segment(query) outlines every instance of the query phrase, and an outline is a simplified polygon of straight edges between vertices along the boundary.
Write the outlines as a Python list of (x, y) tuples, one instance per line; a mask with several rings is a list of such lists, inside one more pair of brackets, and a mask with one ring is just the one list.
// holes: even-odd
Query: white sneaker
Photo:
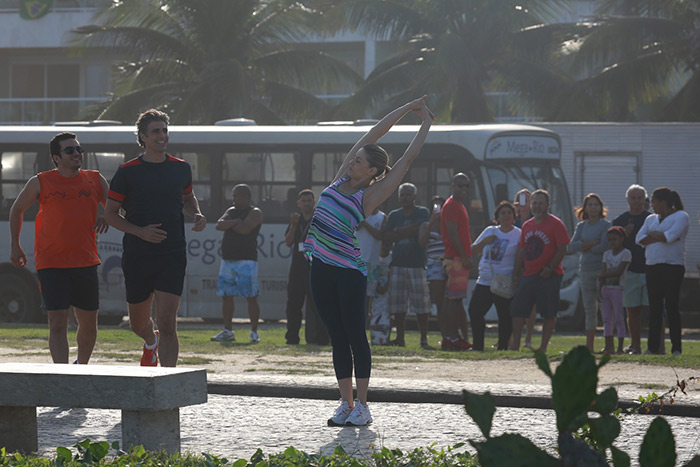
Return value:
[(345, 424), (349, 426), (365, 426), (370, 424), (374, 421), (371, 416), (370, 411), (367, 405), (362, 403), (358, 400), (355, 400), (353, 410), (347, 418)]
[(344, 426), (348, 417), (352, 411), (348, 401), (342, 401), (340, 405), (336, 410), (334, 415), (328, 419), (327, 426)]
[(223, 329), (220, 333), (215, 336), (211, 338), (211, 341), (223, 342), (228, 341), (235, 341), (235, 336), (234, 332), (226, 329)]
[(260, 342), (260, 338), (257, 332), (258, 331), (251, 331), (250, 336), (250, 342), (252, 343), (256, 343)]

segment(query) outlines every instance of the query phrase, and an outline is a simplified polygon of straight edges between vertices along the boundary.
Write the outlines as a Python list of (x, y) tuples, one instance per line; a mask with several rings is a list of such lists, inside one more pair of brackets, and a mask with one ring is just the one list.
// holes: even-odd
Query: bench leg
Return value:
[(179, 408), (169, 410), (157, 411), (138, 411), (122, 410), (122, 443), (125, 450), (133, 446), (143, 445), (145, 449), (152, 451), (164, 450), (170, 453), (180, 453), (180, 439)]
[(0, 446), (4, 446), (8, 452), (21, 452), (26, 454), (38, 451), (36, 407), (20, 407), (2, 406), (0, 409)]

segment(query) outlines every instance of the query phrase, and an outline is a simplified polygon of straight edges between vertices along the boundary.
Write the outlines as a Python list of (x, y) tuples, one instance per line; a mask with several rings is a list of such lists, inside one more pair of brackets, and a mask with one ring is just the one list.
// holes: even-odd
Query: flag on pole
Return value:
[(28, 20), (38, 19), (48, 13), (51, 2), (51, 0), (19, 0), (20, 14), (21, 18)]

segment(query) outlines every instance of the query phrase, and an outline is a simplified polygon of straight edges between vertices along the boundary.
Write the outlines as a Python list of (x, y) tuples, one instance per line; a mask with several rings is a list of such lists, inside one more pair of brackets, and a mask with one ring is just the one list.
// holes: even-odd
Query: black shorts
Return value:
[(154, 290), (165, 292), (180, 296), (183, 290), (186, 265), (186, 252), (182, 251), (161, 255), (131, 255), (125, 252), (122, 256), (122, 266), (126, 288), (127, 302), (131, 304), (141, 303), (147, 299)]
[(517, 318), (528, 318), (532, 312), (533, 306), (537, 306), (537, 311), (543, 319), (550, 319), (555, 318), (559, 309), (560, 295), (560, 288), (562, 280), (562, 275), (552, 273), (550, 277), (546, 279), (537, 274), (522, 277), (515, 294), (511, 302), (510, 311), (512, 317)]
[(99, 307), (99, 283), (97, 271), (97, 265), (80, 268), (49, 268), (37, 270), (43, 300), (47, 311), (68, 309), (71, 305), (77, 308), (88, 311), (97, 311)]

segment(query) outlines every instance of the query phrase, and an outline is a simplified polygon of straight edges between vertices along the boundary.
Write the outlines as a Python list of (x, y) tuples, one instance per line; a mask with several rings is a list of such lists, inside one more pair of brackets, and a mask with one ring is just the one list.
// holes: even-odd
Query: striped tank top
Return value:
[(432, 259), (436, 259), (444, 257), (445, 251), (445, 247), (443, 242), (441, 233), (432, 231), (429, 234), (429, 238), (428, 242), (426, 246), (426, 254), (427, 258)]
[(304, 245), (304, 249), (309, 259), (315, 259), (334, 266), (351, 269), (356, 269), (366, 276), (367, 272), (355, 234), (358, 224), (365, 219), (363, 204), (364, 188), (352, 194), (344, 194), (338, 190), (338, 186), (350, 178), (342, 177), (322, 191), (312, 219)]

